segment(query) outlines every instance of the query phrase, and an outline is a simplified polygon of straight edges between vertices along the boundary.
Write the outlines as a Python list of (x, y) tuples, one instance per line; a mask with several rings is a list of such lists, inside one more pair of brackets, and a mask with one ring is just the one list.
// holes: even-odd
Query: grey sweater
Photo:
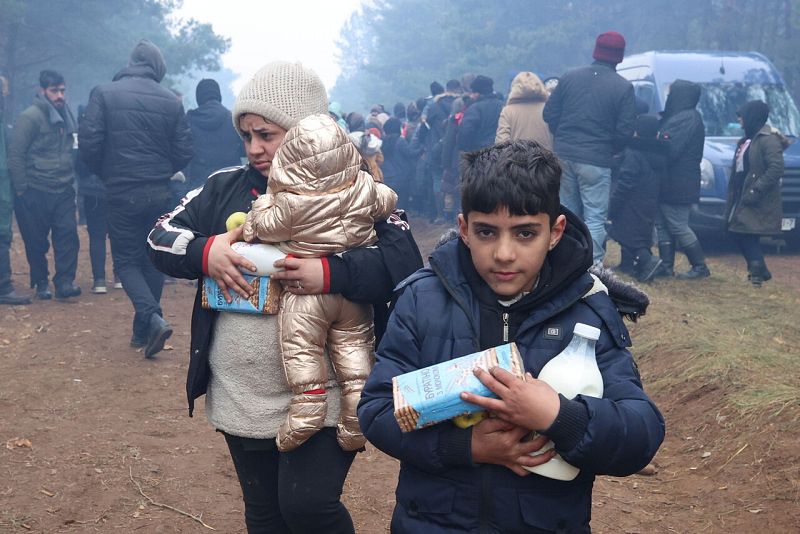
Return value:
[[(228, 312), (222, 312), (216, 320), (209, 357), (211, 376), (206, 396), (205, 410), (209, 422), (216, 428), (232, 435), (250, 438), (274, 438), (287, 415), (292, 394), (287, 384), (279, 349), (277, 315), (262, 316)], [(340, 387), (331, 379), (326, 387), (328, 394), (328, 410), (324, 426), (335, 427), (339, 416)], [(335, 375), (328, 359), (328, 376), (333, 379)]]

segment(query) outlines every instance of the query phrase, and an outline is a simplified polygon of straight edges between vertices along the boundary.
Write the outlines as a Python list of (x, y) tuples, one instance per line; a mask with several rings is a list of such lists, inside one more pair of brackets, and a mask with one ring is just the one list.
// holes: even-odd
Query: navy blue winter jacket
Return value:
[[(583, 297), (593, 285), (592, 276), (580, 270), (564, 277), (564, 269), (585, 267), (579, 263), (547, 265), (552, 280), (564, 280), (563, 287), (539, 288), (552, 295), (529, 312), (511, 337), (520, 349), (526, 369), (536, 377), (546, 363), (567, 346), (575, 323), (580, 322), (602, 329), (596, 348), (597, 358), (604, 381), (604, 399), (577, 396), (573, 402), (562, 398), (562, 406), (572, 404), (585, 414), (577, 439), (556, 422), (547, 432), (560, 456), (582, 470), (576, 479), (567, 483), (535, 475), (520, 477), (505, 467), (471, 463), (471, 429), (461, 430), (448, 421), (409, 433), (402, 433), (393, 414), (392, 377), (477, 351), (482, 337), (481, 305), (461, 265), (458, 241), (450, 241), (431, 254), (430, 267), (422, 270), (401, 285), (402, 291), (376, 355), (376, 363), (364, 389), (358, 412), (362, 429), (371, 443), (401, 462), (391, 531), (433, 534), (450, 532), (589, 532), (592, 486), (596, 474), (624, 476), (634, 473), (651, 461), (664, 437), (664, 423), (661, 414), (642, 389), (637, 368), (627, 348), (630, 338), (612, 301), (604, 292)], [(563, 259), (580, 252), (569, 248), (590, 247), (587, 235), (567, 235), (547, 257)]]

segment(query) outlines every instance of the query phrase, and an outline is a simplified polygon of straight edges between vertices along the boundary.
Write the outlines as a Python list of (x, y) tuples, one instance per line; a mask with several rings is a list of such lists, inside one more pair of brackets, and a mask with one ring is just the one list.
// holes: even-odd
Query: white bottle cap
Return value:
[(574, 334), (578, 335), (585, 338), (593, 340), (598, 340), (601, 332), (598, 328), (582, 323), (576, 323), (574, 329)]

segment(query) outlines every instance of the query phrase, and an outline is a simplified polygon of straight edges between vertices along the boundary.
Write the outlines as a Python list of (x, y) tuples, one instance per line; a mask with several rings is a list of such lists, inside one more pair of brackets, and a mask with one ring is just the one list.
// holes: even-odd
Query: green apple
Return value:
[(235, 212), (228, 217), (226, 221), (226, 227), (227, 231), (233, 230), (243, 225), (246, 220), (247, 214), (243, 212)]
[(463, 414), (458, 416), (453, 419), (454, 424), (460, 428), (465, 429), (478, 423), (482, 420), (488, 416), (487, 412), (483, 411), (473, 413), (469, 414)]

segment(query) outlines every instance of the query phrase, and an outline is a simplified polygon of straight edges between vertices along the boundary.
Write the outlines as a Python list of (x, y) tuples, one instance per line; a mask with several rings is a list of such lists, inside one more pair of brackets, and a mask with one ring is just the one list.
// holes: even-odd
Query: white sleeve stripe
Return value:
[(174, 210), (162, 216), (157, 223), (155, 228), (148, 237), (148, 243), (151, 248), (155, 250), (181, 256), (186, 255), (188, 245), (195, 237), (194, 233), (190, 230), (183, 228), (174, 226), (170, 224), (171, 220), (180, 213), (185, 210), (185, 206), (202, 191), (203, 185), (187, 193)]

